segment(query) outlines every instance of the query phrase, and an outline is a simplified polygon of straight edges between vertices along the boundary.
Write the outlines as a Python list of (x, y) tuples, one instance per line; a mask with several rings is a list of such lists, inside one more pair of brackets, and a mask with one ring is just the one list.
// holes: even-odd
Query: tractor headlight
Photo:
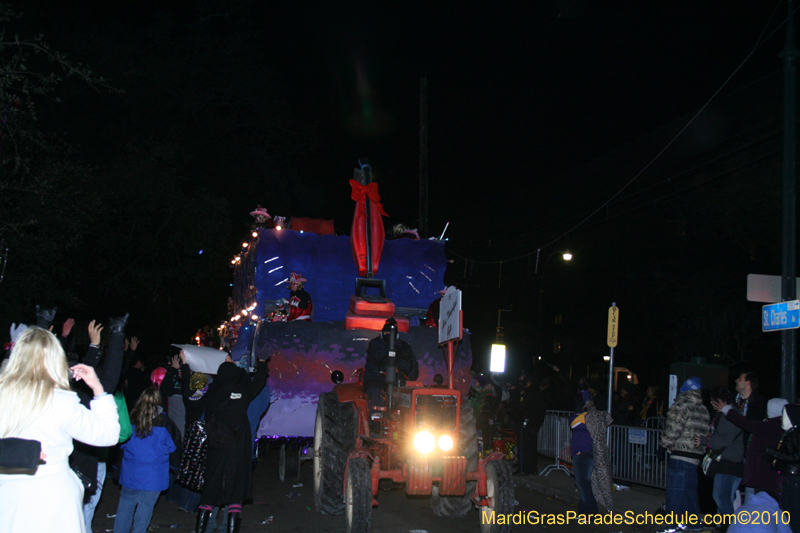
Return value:
[(435, 447), (435, 440), (432, 434), (428, 432), (424, 431), (417, 434), (414, 439), (414, 446), (420, 453), (425, 454), (432, 452)]
[(438, 444), (440, 448), (444, 451), (450, 451), (453, 447), (453, 438), (448, 435), (442, 435), (438, 440)]

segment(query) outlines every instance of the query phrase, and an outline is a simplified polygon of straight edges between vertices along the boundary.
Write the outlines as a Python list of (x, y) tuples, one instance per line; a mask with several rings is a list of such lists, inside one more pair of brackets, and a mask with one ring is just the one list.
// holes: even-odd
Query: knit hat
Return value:
[(782, 415), (783, 407), (789, 402), (782, 398), (773, 398), (768, 401), (767, 406), (767, 417), (770, 418), (781, 417)]
[(208, 383), (208, 376), (201, 372), (196, 372), (191, 375), (190, 380), (190, 388), (192, 391), (196, 391), (204, 389)]
[(680, 389), (680, 394), (690, 390), (699, 390), (702, 388), (701, 381), (699, 377), (693, 376), (684, 382)]

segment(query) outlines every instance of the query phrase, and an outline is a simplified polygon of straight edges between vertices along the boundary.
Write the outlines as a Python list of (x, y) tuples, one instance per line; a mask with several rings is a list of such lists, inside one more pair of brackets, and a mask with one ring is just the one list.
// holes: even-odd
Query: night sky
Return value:
[[(659, 173), (643, 173), (609, 211), (601, 208), (645, 167), (699, 109), (780, 72), (785, 35), (786, 4), (775, 1), (626, 1), (548, 0), (528, 3), (352, 2), (345, 7), (328, 2), (12, 2), (25, 16), (13, 28), (26, 35), (42, 34), (51, 47), (88, 66), (118, 91), (83, 91), (68, 82), (60, 105), (48, 105), (42, 127), (63, 131), (79, 158), (113, 181), (122, 161), (163, 142), (164, 152), (183, 156), (172, 164), (188, 199), (200, 188), (225, 201), (218, 209), (226, 225), (220, 257), (233, 256), (256, 204), (266, 205), (273, 214), (335, 218), (337, 228), (346, 231), (352, 211), (347, 182), (360, 156), (370, 157), (390, 220), (417, 227), (420, 77), (428, 79), (430, 235), (439, 234), (449, 220), (448, 255), (455, 260), (447, 279), (463, 286), (480, 349), (493, 335), (497, 309), (514, 304), (505, 333), (520, 338), (516, 366), (526, 366), (539, 277), (533, 276), (538, 247), (543, 261), (555, 251), (570, 247), (577, 259), (564, 270), (553, 257), (547, 265), (546, 305), (581, 308), (581, 320), (598, 319), (575, 330), (600, 332), (598, 340), (576, 343), (575, 363), (597, 359), (604, 347), (605, 309), (613, 299), (622, 298), (621, 345), (627, 328), (640, 334), (629, 356), (651, 374), (648, 349), (678, 360), (689, 356), (659, 331), (662, 291), (673, 297), (678, 284), (691, 294), (705, 271), (718, 272), (719, 294), (739, 283), (737, 298), (744, 301), (743, 275), (750, 271), (777, 275), (780, 250), (755, 254), (749, 241), (730, 246), (713, 231), (733, 209), (722, 190), (715, 219), (701, 221), (696, 199), (676, 185), (665, 194)], [(672, 145), (661, 157), (672, 164), (706, 141), (710, 147), (749, 105), (747, 98), (701, 118), (723, 116)], [(227, 271), (208, 264), (216, 273), (203, 283), (207, 298), (190, 302), (212, 323), (223, 316)], [(169, 322), (185, 336), (204, 323), (195, 323)], [(74, 307), (84, 313), (101, 299), (92, 295)], [(175, 291), (169, 298), (175, 314), (183, 311), (175, 301), (188, 292)], [(772, 236), (758, 240), (765, 248), (779, 241), (779, 227)], [(135, 179), (124, 190), (137, 197)], [(757, 304), (745, 310), (758, 320)], [(175, 204), (175, 211), (198, 208)], [(686, 305), (676, 296), (670, 306)]]

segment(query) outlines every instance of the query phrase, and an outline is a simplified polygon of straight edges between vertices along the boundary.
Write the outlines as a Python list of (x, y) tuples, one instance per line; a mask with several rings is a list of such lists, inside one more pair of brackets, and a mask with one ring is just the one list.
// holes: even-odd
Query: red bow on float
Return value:
[(349, 179), (352, 189), (351, 199), (357, 202), (365, 202), (365, 199), (368, 197), (376, 208), (379, 214), (385, 216), (389, 216), (384, 210), (380, 202), (380, 196), (378, 192), (378, 185), (375, 181), (366, 186), (355, 180)]

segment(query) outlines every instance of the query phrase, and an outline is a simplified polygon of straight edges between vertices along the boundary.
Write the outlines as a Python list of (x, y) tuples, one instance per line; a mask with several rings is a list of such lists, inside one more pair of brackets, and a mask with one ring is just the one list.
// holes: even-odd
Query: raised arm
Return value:
[(166, 397), (175, 389), (175, 384), (181, 382), (179, 375), (180, 365), (180, 360), (178, 355), (172, 356), (170, 367), (167, 368), (167, 372), (162, 382), (160, 389), (162, 392), (162, 396)]
[(124, 352), (125, 326), (129, 316), (127, 313), (124, 317), (110, 319), (110, 333), (107, 353), (104, 365), (100, 372), (99, 377), (104, 389), (112, 394), (117, 387), (122, 371)]
[(57, 391), (57, 394), (63, 394), (62, 404), (63, 414), (60, 418), (65, 432), (74, 439), (93, 446), (113, 446), (119, 441), (120, 427), (116, 403), (112, 395), (105, 393), (102, 386), (92, 367), (80, 364), (71, 368), (75, 380), (83, 380), (92, 390), (95, 396), (90, 404), (91, 410), (81, 405), (77, 395), (64, 391)]
[(257, 363), (256, 372), (248, 387), (248, 398), (252, 401), (261, 391), (265, 387), (267, 379), (269, 375), (267, 362), (260, 358)]
[(99, 365), (101, 354), (99, 346), (101, 341), (101, 334), (103, 326), (94, 320), (89, 323), (88, 332), (90, 343), (87, 352), (83, 360), (83, 364), (95, 368)]
[(725, 416), (727, 420), (739, 427), (751, 433), (756, 433), (764, 428), (764, 421), (758, 421), (750, 420), (736, 411), (731, 405), (727, 405), (720, 410)]

